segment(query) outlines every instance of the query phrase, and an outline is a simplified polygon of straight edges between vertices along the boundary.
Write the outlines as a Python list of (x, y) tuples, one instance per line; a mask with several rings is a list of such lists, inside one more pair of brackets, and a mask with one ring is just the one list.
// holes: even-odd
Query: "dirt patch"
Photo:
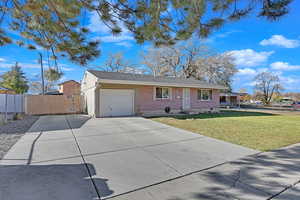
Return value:
[(20, 120), (13, 121), (1, 126), (0, 127), (0, 160), (1, 160), (9, 149), (20, 139), (39, 117), (37, 116), (25, 116), (24, 119)]

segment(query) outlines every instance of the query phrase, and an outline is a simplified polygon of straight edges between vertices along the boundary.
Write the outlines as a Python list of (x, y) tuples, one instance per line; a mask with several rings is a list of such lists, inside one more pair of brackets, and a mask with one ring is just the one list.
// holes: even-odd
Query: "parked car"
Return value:
[(292, 105), (295, 110), (300, 110), (300, 102), (294, 102)]

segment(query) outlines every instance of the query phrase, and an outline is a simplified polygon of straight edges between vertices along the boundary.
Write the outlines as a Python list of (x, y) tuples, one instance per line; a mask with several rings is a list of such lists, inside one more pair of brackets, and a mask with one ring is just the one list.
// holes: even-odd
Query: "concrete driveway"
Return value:
[[(264, 193), (262, 189), (250, 186), (252, 182), (245, 184), (239, 184), (235, 179), (238, 174), (240, 164), (224, 163), (257, 153), (256, 151), (203, 136), (138, 117), (120, 118), (91, 119), (83, 115), (71, 115), (69, 116), (43, 116), (32, 127), (11, 149), (0, 163), (0, 199), (4, 200), (67, 199), (77, 200), (86, 199), (118, 199), (138, 200), (157, 199), (161, 200), (200, 199), (230, 199), (221, 190), (228, 190), (227, 186), (235, 194), (247, 194), (253, 199), (258, 196), (265, 199), (274, 194)], [(249, 160), (248, 165), (254, 165)]]

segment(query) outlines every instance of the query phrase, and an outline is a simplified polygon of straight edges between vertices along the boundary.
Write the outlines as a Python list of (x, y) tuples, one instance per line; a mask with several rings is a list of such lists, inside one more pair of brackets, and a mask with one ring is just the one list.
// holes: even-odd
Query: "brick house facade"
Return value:
[(81, 84), (76, 81), (72, 80), (70, 80), (59, 84), (59, 92), (63, 94), (64, 95), (70, 96), (75, 95), (80, 95), (80, 92)]

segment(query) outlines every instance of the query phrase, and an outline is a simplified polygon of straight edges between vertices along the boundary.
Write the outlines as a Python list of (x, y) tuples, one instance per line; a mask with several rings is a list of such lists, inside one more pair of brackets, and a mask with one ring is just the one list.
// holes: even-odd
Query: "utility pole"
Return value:
[(42, 53), (39, 53), (40, 57), (41, 71), (42, 86), (42, 95), (45, 95), (44, 78), (44, 74), (43, 63)]

